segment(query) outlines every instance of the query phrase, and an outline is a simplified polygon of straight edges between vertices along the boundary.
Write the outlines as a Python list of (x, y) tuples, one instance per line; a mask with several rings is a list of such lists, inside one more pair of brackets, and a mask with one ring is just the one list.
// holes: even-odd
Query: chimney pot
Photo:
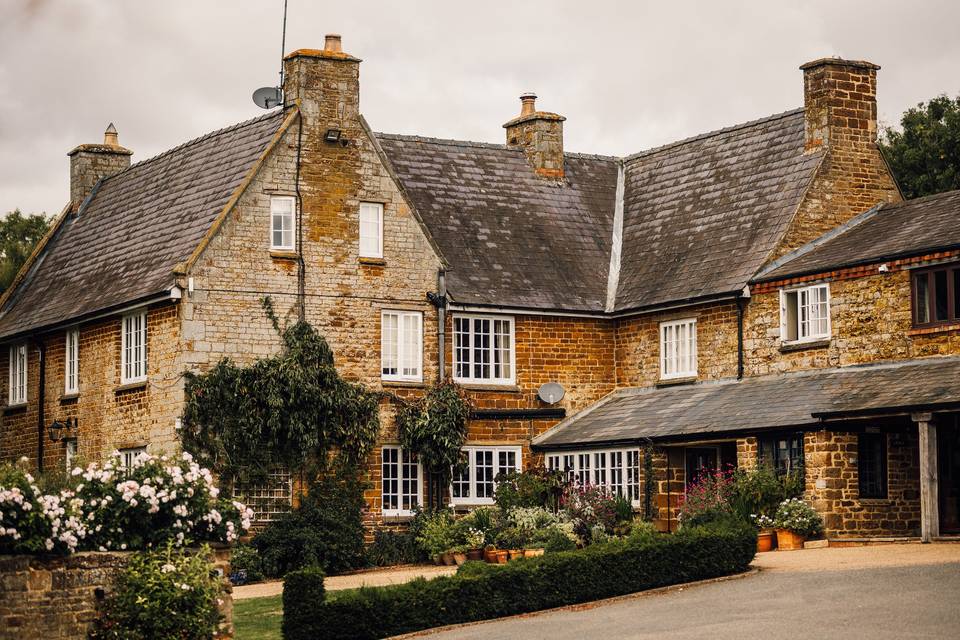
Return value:
[(535, 93), (531, 92), (526, 92), (520, 96), (521, 102), (521, 116), (525, 116), (533, 114), (536, 110), (535, 103), (537, 97)]
[(108, 126), (104, 133), (104, 144), (110, 146), (119, 146), (118, 137), (118, 133), (112, 121)]
[(341, 39), (341, 34), (327, 34), (325, 37), (325, 43), (324, 50), (330, 52), (342, 52)]

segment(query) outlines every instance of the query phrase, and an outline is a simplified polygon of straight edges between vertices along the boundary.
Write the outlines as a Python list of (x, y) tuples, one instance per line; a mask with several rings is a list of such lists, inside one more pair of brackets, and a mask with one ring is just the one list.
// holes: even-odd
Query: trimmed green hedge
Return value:
[(756, 550), (756, 532), (750, 527), (748, 526), (698, 527), (638, 541), (614, 542), (512, 562), (505, 565), (472, 566), (456, 575), (428, 581), (421, 579), (402, 585), (363, 589), (330, 602), (322, 602), (322, 575), (308, 570), (289, 574), (285, 580), (283, 632), (285, 640), (341, 639), (377, 639), (443, 625), (495, 618), (622, 595), (668, 585), (732, 574), (746, 570)]

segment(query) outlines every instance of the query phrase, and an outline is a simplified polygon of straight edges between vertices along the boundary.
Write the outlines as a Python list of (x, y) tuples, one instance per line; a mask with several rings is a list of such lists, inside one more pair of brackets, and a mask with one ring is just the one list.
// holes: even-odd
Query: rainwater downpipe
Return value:
[(738, 296), (736, 300), (737, 308), (738, 345), (737, 358), (737, 380), (742, 379), (744, 374), (744, 309), (746, 302), (745, 298)]
[(44, 448), (45, 426), (45, 414), (44, 410), (45, 400), (45, 368), (46, 370), (45, 355), (46, 349), (44, 344), (38, 337), (34, 336), (33, 341), (37, 347), (39, 362), (39, 387), (37, 396), (38, 404), (38, 413), (37, 426), (38, 444), (37, 448), (38, 462), (38, 474), (43, 473), (44, 467)]
[(303, 200), (300, 187), (302, 135), (303, 125), (303, 115), (302, 110), (298, 115), (297, 151), (295, 175), (295, 190), (297, 201), (297, 235), (298, 283), (298, 313), (300, 321), (305, 321), (305, 263), (303, 255)]
[(438, 382), (442, 384), (445, 379), (445, 332), (446, 310), (446, 296), (445, 273), (444, 269), (438, 270), (438, 291), (439, 295), (437, 335), (438, 339)]

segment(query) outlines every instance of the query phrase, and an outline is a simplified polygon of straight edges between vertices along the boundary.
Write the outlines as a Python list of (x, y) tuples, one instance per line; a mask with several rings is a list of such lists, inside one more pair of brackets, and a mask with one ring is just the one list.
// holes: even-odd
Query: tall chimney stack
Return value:
[(564, 117), (554, 113), (537, 111), (535, 103), (537, 96), (531, 91), (520, 96), (521, 104), (521, 114), (503, 125), (506, 130), (506, 143), (509, 148), (523, 149), (529, 162), (538, 176), (549, 179), (561, 180), (564, 176), (563, 127)]
[(874, 144), (877, 137), (877, 109), (876, 94), (878, 65), (863, 60), (845, 60), (838, 58), (823, 58), (801, 65), (804, 76), (805, 136), (805, 150), (810, 151), (823, 147), (835, 147), (847, 144)]
[(79, 207), (99, 180), (120, 172), (129, 167), (132, 151), (119, 145), (117, 130), (111, 122), (104, 133), (104, 142), (100, 144), (81, 144), (68, 153), (70, 160), (70, 195), (71, 205), (74, 211)]

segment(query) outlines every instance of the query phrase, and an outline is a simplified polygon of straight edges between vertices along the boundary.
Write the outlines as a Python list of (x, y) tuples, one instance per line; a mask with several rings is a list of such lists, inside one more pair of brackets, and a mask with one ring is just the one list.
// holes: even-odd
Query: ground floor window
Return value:
[(138, 456), (146, 453), (146, 446), (141, 446), (139, 447), (135, 447), (120, 449), (119, 452), (121, 455), (123, 465), (127, 469), (131, 469)]
[(78, 443), (77, 439), (67, 439), (65, 442), (65, 467), (67, 472), (72, 471), (73, 465), (76, 459), (78, 451)]
[(387, 446), (382, 448), (381, 457), (381, 464), (382, 512), (384, 516), (411, 516), (415, 510), (422, 502), (421, 466), (415, 453), (404, 450), (398, 446)]
[(292, 504), (292, 480), (290, 472), (281, 466), (271, 470), (263, 481), (258, 482), (238, 483), (233, 486), (233, 496), (254, 511), (254, 522), (259, 524), (272, 522), (289, 512)]
[(522, 470), (521, 446), (477, 446), (464, 448), (468, 462), (460, 472), (454, 474), (451, 489), (451, 498), (454, 505), (493, 504), (497, 475)]
[(802, 470), (804, 463), (803, 438), (804, 434), (800, 432), (793, 433), (766, 435), (758, 438), (758, 446), (759, 460), (761, 464), (768, 465), (775, 469), (779, 474), (783, 475)]
[(882, 433), (861, 433), (858, 437), (858, 481), (860, 498), (887, 498), (887, 470), (886, 435)]
[(547, 454), (546, 463), (549, 470), (560, 470), (566, 473), (570, 479), (581, 486), (592, 485), (606, 487), (612, 494), (625, 496), (634, 504), (639, 503), (640, 495), (639, 475), (640, 463), (640, 454), (638, 449), (576, 451), (561, 453)]

